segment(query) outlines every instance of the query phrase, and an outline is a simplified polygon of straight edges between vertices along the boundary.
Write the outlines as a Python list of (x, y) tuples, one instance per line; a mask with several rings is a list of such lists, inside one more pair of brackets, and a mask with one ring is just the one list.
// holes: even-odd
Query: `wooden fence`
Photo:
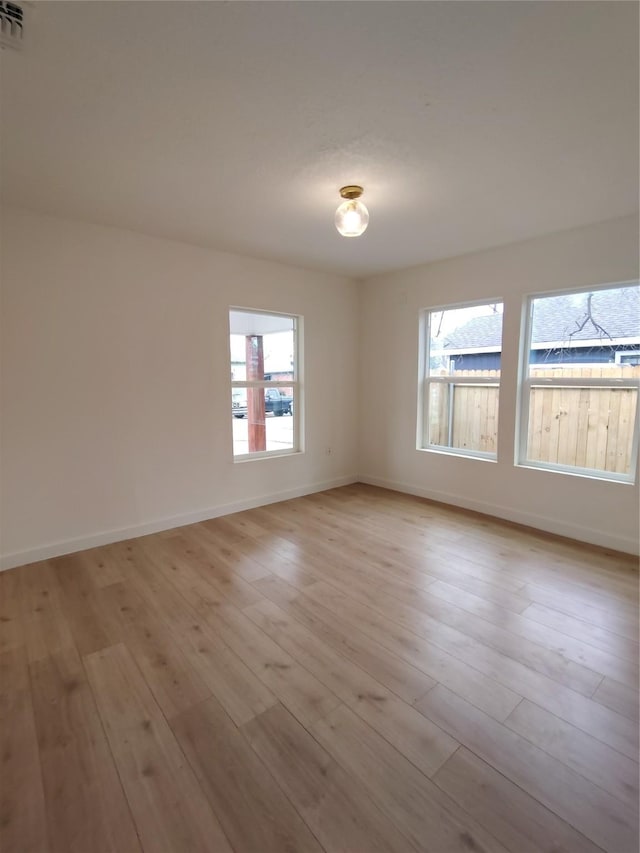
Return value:
[[(432, 383), (430, 387), (430, 443), (455, 448), (463, 448), (476, 451), (496, 452), (497, 446), (498, 414), (498, 385), (487, 384), (459, 385)], [(469, 376), (478, 377), (487, 377), (487, 382), (499, 383), (500, 371), (478, 370), (476, 371), (455, 371), (452, 375), (458, 378)]]
[[(528, 427), (528, 459), (627, 474), (630, 469), (635, 416), (639, 392), (634, 388), (598, 387), (532, 387)], [(486, 377), (487, 385), (455, 385), (431, 383), (429, 430), (431, 443), (456, 448), (495, 452), (497, 447), (498, 411), (498, 390), (499, 372), (486, 370), (454, 372), (455, 378)], [(640, 378), (640, 366), (605, 365), (552, 368), (532, 366), (531, 378)], [(448, 401), (451, 393), (453, 397), (451, 408)]]

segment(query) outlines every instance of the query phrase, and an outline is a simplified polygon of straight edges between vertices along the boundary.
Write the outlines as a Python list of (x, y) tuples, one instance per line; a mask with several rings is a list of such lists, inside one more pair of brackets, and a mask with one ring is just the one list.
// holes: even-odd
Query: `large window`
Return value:
[(232, 421), (234, 459), (244, 459), (296, 452), (301, 449), (300, 434), (301, 410), (298, 346), (301, 328), (301, 317), (237, 308), (231, 308), (229, 315), (231, 371), (231, 395), (229, 415)]
[(489, 459), (496, 458), (497, 448), (498, 413), (502, 342), (502, 301), (492, 301), (487, 303), (456, 306), (426, 311), (424, 315), (421, 354), (421, 392), (418, 434), (418, 448), (445, 451)]
[(610, 479), (633, 481), (638, 443), (638, 396), (640, 377), (638, 353), (640, 341), (640, 287), (635, 283), (569, 293), (534, 296), (529, 299), (526, 320), (520, 427), (520, 464)]

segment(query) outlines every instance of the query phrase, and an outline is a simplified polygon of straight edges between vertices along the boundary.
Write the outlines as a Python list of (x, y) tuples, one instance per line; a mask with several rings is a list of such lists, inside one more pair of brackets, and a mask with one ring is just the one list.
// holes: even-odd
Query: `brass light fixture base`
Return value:
[(360, 197), (363, 192), (363, 187), (356, 185), (348, 185), (341, 188), (339, 192), (341, 197), (350, 200), (356, 199)]

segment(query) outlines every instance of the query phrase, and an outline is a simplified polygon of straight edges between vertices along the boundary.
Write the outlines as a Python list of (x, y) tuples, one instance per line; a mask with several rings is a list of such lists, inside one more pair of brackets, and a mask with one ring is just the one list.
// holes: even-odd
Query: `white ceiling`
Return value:
[[(2, 50), (2, 193), (8, 203), (260, 257), (357, 276), (391, 270), (632, 213), (638, 208), (638, 4), (611, 2), (47, 2), (33, 5), (23, 51)], [(372, 221), (361, 238), (342, 239), (332, 225), (340, 185), (363, 183)]]

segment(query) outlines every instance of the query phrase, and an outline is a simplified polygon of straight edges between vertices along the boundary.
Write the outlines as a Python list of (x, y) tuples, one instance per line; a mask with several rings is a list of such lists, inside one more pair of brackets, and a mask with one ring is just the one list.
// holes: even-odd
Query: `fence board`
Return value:
[(637, 398), (632, 392), (626, 391), (621, 398), (619, 421), (619, 431), (616, 456), (616, 472), (623, 472), (628, 471), (631, 463), (631, 438), (636, 414)]
[(557, 389), (559, 394), (558, 403), (558, 447), (557, 456), (558, 460), (564, 460), (575, 458), (577, 447), (577, 431), (572, 428), (570, 414), (575, 408), (576, 416), (580, 416), (579, 407), (579, 401), (580, 393), (579, 389), (564, 388)]
[(621, 436), (620, 423), (620, 414), (621, 394), (615, 390), (610, 393), (608, 425), (606, 439), (607, 439), (606, 450), (606, 470), (614, 472), (617, 470), (617, 460), (618, 440)]

